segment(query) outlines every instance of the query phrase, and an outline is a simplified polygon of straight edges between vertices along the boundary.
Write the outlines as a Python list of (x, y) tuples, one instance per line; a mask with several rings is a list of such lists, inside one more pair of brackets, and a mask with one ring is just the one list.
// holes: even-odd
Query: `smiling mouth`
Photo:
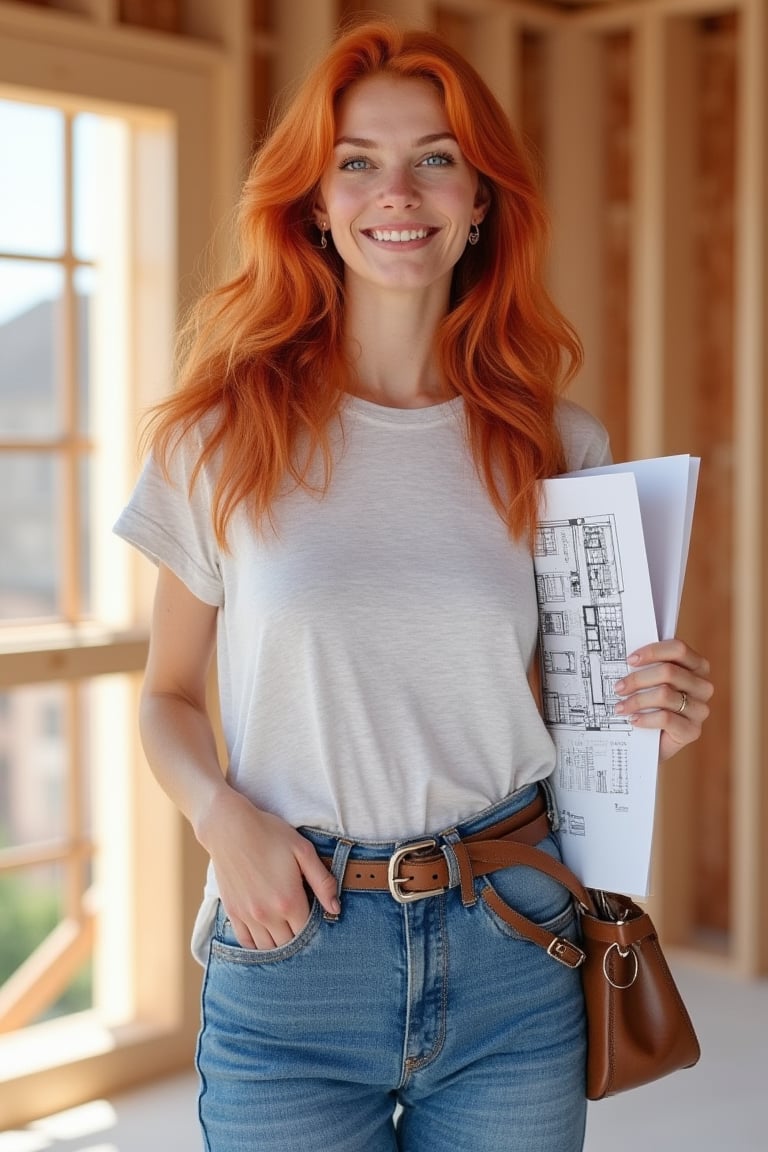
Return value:
[(416, 229), (393, 230), (387, 229), (372, 229), (364, 230), (365, 235), (379, 242), (396, 243), (406, 243), (426, 239), (439, 230), (435, 228), (420, 228)]

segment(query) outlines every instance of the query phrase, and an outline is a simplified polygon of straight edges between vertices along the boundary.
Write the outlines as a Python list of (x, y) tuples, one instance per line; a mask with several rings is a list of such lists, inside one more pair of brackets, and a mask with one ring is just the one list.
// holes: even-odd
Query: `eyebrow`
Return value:
[[(346, 136), (342, 136), (335, 141), (334, 147), (338, 147), (343, 145), (356, 147), (366, 149), (372, 149), (377, 147), (376, 141), (366, 138), (359, 138)], [(441, 140), (451, 140), (455, 143), (458, 143), (454, 134), (450, 132), (440, 132), (423, 136), (414, 141), (414, 147), (421, 147), (429, 145)]]

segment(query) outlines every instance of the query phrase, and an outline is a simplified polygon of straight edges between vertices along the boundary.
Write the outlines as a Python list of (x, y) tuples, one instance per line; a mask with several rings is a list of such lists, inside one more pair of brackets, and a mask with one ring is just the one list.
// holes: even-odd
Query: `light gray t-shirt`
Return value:
[[(230, 781), (257, 804), (296, 825), (307, 824), (368, 841), (402, 839), (446, 828), (552, 772), (555, 753), (527, 681), (538, 629), (532, 559), (524, 543), (515, 543), (491, 503), (467, 448), (462, 398), (422, 409), (392, 409), (349, 397), (334, 438), (335, 464), (331, 485), (324, 497), (297, 489), (281, 499), (275, 509), (276, 531), (256, 532), (241, 508), (230, 523), (228, 553), (219, 550), (210, 523), (212, 475), (204, 468), (190, 497), (187, 485), (199, 446), (191, 437), (173, 454), (169, 485), (151, 457), (115, 530), (153, 559), (170, 567), (199, 599), (218, 608), (218, 676)], [(570, 471), (601, 464), (610, 459), (606, 430), (584, 410), (564, 400), (558, 415)], [(209, 871), (203, 919), (207, 923), (217, 884)]]

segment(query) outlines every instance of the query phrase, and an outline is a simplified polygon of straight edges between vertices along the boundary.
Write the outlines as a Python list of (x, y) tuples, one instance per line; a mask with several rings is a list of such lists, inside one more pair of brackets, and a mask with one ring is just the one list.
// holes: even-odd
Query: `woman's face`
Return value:
[(380, 74), (356, 82), (339, 101), (334, 154), (321, 181), (315, 216), (318, 225), (328, 225), (336, 248), (345, 265), (347, 288), (360, 281), (382, 289), (421, 290), (438, 286), (447, 296), (454, 266), (464, 251), (471, 223), (482, 220), (489, 201), (475, 170), (465, 159), (452, 132), (438, 92), (429, 82)]

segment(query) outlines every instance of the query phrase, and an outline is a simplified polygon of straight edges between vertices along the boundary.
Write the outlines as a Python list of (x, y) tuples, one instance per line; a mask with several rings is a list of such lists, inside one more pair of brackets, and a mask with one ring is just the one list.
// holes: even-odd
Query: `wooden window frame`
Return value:
[[(0, 1129), (20, 1125), (30, 1119), (190, 1064), (199, 1016), (200, 970), (189, 954), (189, 939), (204, 876), (205, 859), (186, 825), (152, 781), (134, 733), (131, 746), (133, 819), (130, 830), (136, 867), (127, 914), (141, 925), (131, 959), (135, 1010), (129, 1022), (108, 1028), (91, 1012), (23, 1029), (0, 1040)], [(210, 242), (217, 223), (231, 205), (239, 134), (220, 130), (233, 92), (226, 54), (220, 46), (151, 35), (135, 29), (113, 29), (60, 14), (0, 3), (0, 85), (18, 98), (90, 104), (94, 110), (143, 107), (172, 116), (175, 130), (177, 199), (174, 278), (180, 289), (170, 327), (198, 289), (202, 254), (208, 253), (212, 264), (223, 262), (224, 253)], [(131, 554), (128, 596), (133, 609), (125, 629), (77, 621), (76, 589), (67, 593), (66, 611), (71, 622), (22, 628), (11, 625), (0, 630), (0, 691), (28, 684), (65, 683), (115, 674), (130, 676), (135, 711), (145, 654), (155, 574), (146, 559)], [(125, 420), (126, 455), (133, 463), (124, 494), (126, 498), (140, 467), (136, 445), (141, 413), (169, 386), (138, 353), (133, 369), (135, 385)]]

